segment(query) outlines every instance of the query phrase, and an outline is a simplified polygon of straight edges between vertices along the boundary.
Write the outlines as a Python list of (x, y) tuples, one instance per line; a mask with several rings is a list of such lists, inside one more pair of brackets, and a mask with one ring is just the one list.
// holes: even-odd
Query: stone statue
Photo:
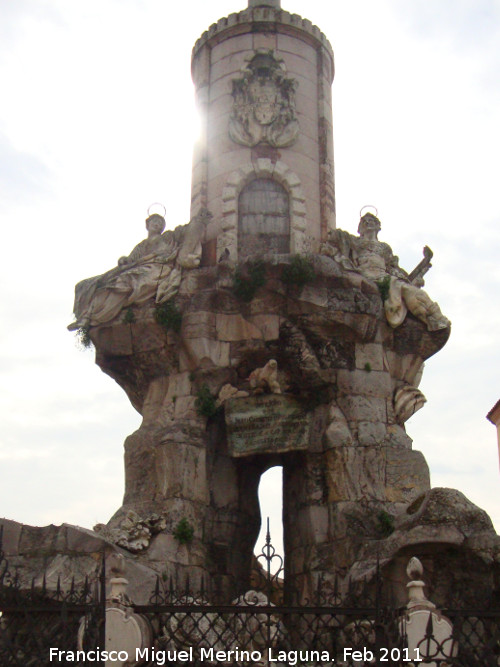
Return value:
[(202, 244), (205, 234), (206, 227), (213, 217), (208, 209), (202, 208), (200, 212), (183, 228), (177, 228), (182, 230), (182, 239), (177, 259), (177, 264), (182, 267), (188, 269), (197, 268), (200, 264), (202, 252)]
[(272, 359), (263, 367), (255, 369), (249, 376), (249, 383), (253, 394), (260, 394), (267, 390), (274, 394), (281, 394), (281, 388), (278, 379), (278, 368), (276, 360)]
[(128, 256), (121, 257), (116, 268), (101, 275), (81, 281), (76, 285), (75, 292), (74, 313), (77, 320), (68, 326), (69, 331), (84, 327), (102, 325), (114, 319), (122, 309), (132, 305), (140, 305), (155, 296), (156, 303), (163, 303), (176, 295), (181, 279), (181, 269), (175, 265), (179, 247), (173, 231), (165, 231), (165, 220), (160, 214), (153, 214), (146, 219), (148, 237), (137, 245)]
[[(361, 217), (358, 229), (359, 238), (341, 230), (332, 230), (329, 235), (328, 243), (322, 245), (322, 252), (331, 256), (345, 269), (357, 271), (369, 280), (378, 283), (383, 297), (386, 317), (390, 325), (395, 328), (402, 324), (408, 311), (425, 323), (429, 332), (447, 328), (452, 324), (442, 313), (437, 303), (433, 302), (425, 291), (421, 289), (424, 283), (422, 276), (429, 264), (429, 260), (421, 263), (422, 268), (409, 275), (399, 267), (398, 260), (389, 245), (378, 240), (378, 234), (381, 228), (380, 220), (370, 212)], [(426, 258), (432, 256), (431, 250), (427, 249)]]

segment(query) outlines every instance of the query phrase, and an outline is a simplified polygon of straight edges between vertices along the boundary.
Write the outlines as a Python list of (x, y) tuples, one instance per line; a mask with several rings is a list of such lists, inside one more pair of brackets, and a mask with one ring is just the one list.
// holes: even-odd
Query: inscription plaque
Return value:
[(229, 453), (236, 457), (265, 453), (278, 453), (308, 448), (310, 425), (310, 415), (304, 412), (304, 408), (294, 399), (280, 395), (274, 394), (231, 399), (225, 401), (225, 416)]

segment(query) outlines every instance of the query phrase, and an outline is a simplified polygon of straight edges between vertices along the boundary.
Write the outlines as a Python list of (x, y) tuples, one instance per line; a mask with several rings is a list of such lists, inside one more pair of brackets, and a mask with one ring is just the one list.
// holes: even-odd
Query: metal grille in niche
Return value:
[(271, 179), (258, 178), (252, 181), (243, 189), (239, 197), (238, 232), (239, 259), (266, 254), (285, 254), (290, 252), (290, 226), (289, 197), (283, 186)]

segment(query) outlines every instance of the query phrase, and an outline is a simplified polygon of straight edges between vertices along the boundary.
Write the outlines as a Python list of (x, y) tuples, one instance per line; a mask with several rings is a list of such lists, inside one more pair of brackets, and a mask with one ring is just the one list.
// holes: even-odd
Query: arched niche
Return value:
[(290, 206), (288, 193), (282, 185), (270, 177), (262, 178), (250, 180), (240, 192), (238, 202), (238, 260), (242, 261), (250, 257), (256, 257), (266, 254), (285, 254), (290, 253)]
[(267, 158), (261, 158), (241, 167), (230, 175), (222, 194), (222, 215), (221, 228), (217, 240), (217, 253), (219, 257), (228, 249), (232, 261), (237, 261), (239, 253), (238, 227), (240, 194), (244, 191), (246, 186), (256, 180), (271, 180), (281, 186), (288, 196), (289, 226), (289, 248), (286, 252), (295, 253), (305, 252), (306, 246), (306, 212), (305, 199), (299, 178), (287, 165), (280, 161), (274, 162)]

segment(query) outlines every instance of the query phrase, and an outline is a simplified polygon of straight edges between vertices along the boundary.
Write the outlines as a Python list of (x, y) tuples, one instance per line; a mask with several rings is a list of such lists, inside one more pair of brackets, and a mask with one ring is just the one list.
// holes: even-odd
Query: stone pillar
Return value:
[(192, 72), (198, 106), (202, 119), (202, 136), (196, 148), (193, 161), (191, 215), (195, 216), (204, 206), (215, 216), (207, 231), (207, 243), (217, 241), (217, 257), (228, 249), (232, 261), (238, 260), (238, 199), (243, 188), (256, 178), (274, 180), (284, 187), (290, 198), (291, 253), (316, 250), (330, 229), (335, 227), (335, 197), (334, 193), (331, 88), (334, 73), (333, 52), (328, 40), (311, 22), (281, 10), (279, 0), (249, 0), (248, 9), (221, 19), (199, 38), (193, 49)]

